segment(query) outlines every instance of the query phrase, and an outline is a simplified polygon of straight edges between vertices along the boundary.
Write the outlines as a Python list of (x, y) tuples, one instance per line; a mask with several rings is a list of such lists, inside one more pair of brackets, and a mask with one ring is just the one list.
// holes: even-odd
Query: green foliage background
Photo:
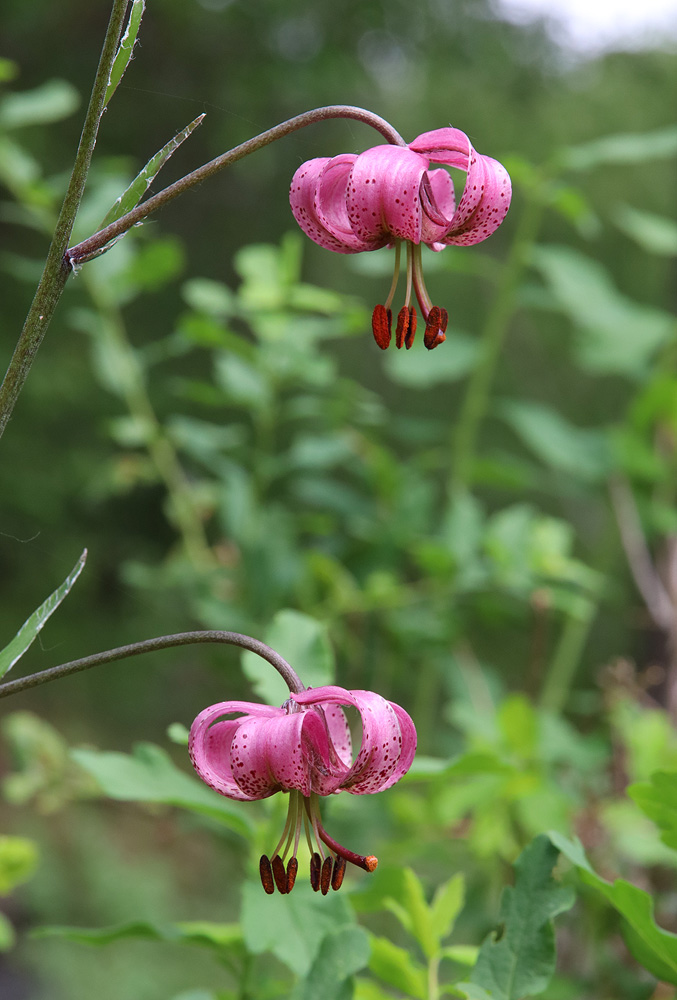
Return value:
[[(659, 829), (675, 830), (648, 793), (677, 770), (670, 622), (652, 620), (632, 577), (617, 525), (637, 522), (668, 593), (675, 531), (675, 133), (670, 100), (677, 70), (672, 52), (619, 53), (572, 66), (541, 28), (509, 25), (483, 0), (400, 2), (150, 2), (133, 61), (104, 118), (76, 238), (90, 234), (145, 161), (199, 113), (208, 117), (163, 170), (163, 183), (302, 109), (333, 103), (364, 105), (392, 122), (406, 138), (451, 123), (511, 169), (516, 191), (508, 219), (487, 244), (425, 257), (427, 286), (451, 316), (447, 343), (434, 352), (380, 353), (368, 333), (371, 308), (389, 285), (390, 251), (352, 259), (322, 251), (295, 231), (287, 200), (288, 180), (305, 158), (363, 149), (375, 140), (361, 124), (328, 121), (266, 148), (180, 199), (70, 281), (2, 445), (0, 551), (1, 645), (62, 580), (86, 544), (90, 552), (84, 576), (20, 663), (24, 673), (159, 633), (203, 627), (249, 631), (347, 687), (373, 688), (407, 707), (419, 730), (421, 755), (411, 779), (383, 798), (331, 802), (331, 817), (342, 836), (373, 846), (382, 863), (375, 879), (356, 882), (351, 904), (370, 931), (372, 979), (360, 979), (358, 997), (426, 995), (424, 958), (459, 981), (477, 958), (448, 948), (476, 947), (495, 920), (510, 863), (545, 829), (580, 835), (604, 877), (625, 874), (662, 900), (674, 876), (674, 846), (625, 795), (625, 785)], [(275, 943), (245, 882), (241, 933), (236, 931), (243, 875), (251, 874), (245, 841), (262, 851), (284, 819), (276, 802), (205, 819), (174, 787), (174, 768), (186, 769), (185, 752), (164, 735), (213, 701), (264, 693), (233, 650), (179, 650), (98, 670), (20, 696), (5, 717), (5, 828), (40, 847), (39, 872), (10, 898), (8, 913), (14, 925), (144, 926), (93, 952), (62, 940), (23, 940), (7, 966), (8, 996), (138, 998), (288, 995), (296, 971), (309, 997), (318, 955)], [(1, 14), (4, 64), (0, 113), (0, 341), (9, 358), (41, 269), (51, 225), (66, 183), (108, 13), (106, 4), (7, 0)], [(585, 931), (564, 916), (562, 967), (548, 997), (650, 997), (656, 983), (633, 965), (604, 897), (624, 916), (627, 945), (647, 969), (672, 984), (669, 946), (633, 943), (626, 910), (591, 877)], [(425, 936), (413, 917), (459, 870), (469, 898), (451, 947)], [(352, 910), (337, 901), (332, 934), (318, 939), (327, 969), (345, 951), (368, 954)], [(536, 936), (550, 976), (549, 915), (547, 900)], [(486, 951), (462, 996), (493, 987), (480, 970), (492, 962)], [(474, 384), (479, 410), (476, 441), (468, 443), (468, 391)], [(551, 847), (536, 839), (531, 853), (549, 880)], [(192, 947), (198, 938), (218, 956), (210, 969)], [(207, 919), (232, 928), (218, 937), (191, 924)], [(134, 742), (162, 744), (119, 759)], [(299, 922), (317, 920), (301, 895)], [(347, 984), (366, 958), (334, 978)], [(476, 389), (484, 369), (490, 392)]]

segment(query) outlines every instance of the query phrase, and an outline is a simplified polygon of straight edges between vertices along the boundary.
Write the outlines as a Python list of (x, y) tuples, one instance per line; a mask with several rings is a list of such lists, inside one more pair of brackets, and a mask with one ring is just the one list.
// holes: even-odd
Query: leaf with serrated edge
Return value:
[(131, 60), (141, 21), (145, 8), (145, 0), (133, 0), (129, 18), (111, 69), (103, 107), (107, 106), (126, 70)]
[(99, 228), (103, 229), (133, 209), (141, 199), (152, 182), (168, 159), (202, 122), (205, 116), (201, 114), (189, 124), (154, 155), (136, 177), (129, 186), (115, 202), (102, 221)]
[(494, 1000), (517, 1000), (540, 993), (547, 987), (555, 968), (556, 957), (553, 918), (573, 905), (574, 893), (570, 888), (559, 886), (551, 876), (559, 852), (546, 835), (540, 835), (525, 849), (515, 863), (515, 886), (503, 889), (499, 917), (500, 934), (492, 933), (482, 944), (477, 963), (470, 976), (470, 982), (485, 989)]
[(5, 648), (0, 651), (0, 678), (5, 675), (31, 645), (46, 622), (70, 591), (85, 565), (87, 553), (85, 549), (67, 578), (43, 603), (26, 621), (12, 640)]

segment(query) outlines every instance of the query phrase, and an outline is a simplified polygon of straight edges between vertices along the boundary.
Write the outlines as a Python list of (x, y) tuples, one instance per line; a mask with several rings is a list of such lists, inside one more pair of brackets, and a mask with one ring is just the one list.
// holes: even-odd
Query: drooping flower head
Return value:
[[(270, 858), (264, 854), (259, 865), (261, 878), (265, 891), (286, 893), (292, 890), (298, 869), (297, 854), (303, 828), (311, 854), (310, 878), (313, 888), (326, 894), (330, 886), (340, 888), (347, 861), (371, 872), (377, 867), (377, 857), (360, 855), (340, 845), (322, 828), (318, 798), (345, 790), (355, 794), (369, 794), (387, 789), (404, 775), (412, 763), (416, 747), (416, 728), (404, 709), (373, 692), (326, 686), (292, 693), (281, 708), (243, 701), (228, 701), (211, 706), (200, 713), (191, 727), (189, 745), (190, 757), (199, 776), (211, 787), (229, 798), (246, 801), (266, 798), (280, 791), (290, 793), (288, 814), (284, 832)], [(353, 706), (361, 717), (362, 735), (360, 750), (354, 756), (350, 730), (342, 706)]]
[[(426, 323), (424, 345), (431, 350), (446, 339), (447, 311), (433, 304), (424, 285), (421, 263), (421, 242), (438, 252), (450, 244), (469, 245), (481, 242), (497, 229), (510, 207), (511, 185), (508, 173), (498, 161), (475, 152), (466, 133), (450, 127), (424, 133), (407, 146), (379, 145), (361, 153), (311, 159), (300, 166), (292, 179), (290, 194), (291, 209), (302, 230), (320, 246), (338, 253), (355, 253), (377, 249), (392, 244), (396, 245), (395, 274), (386, 303), (374, 309), (372, 324), (377, 345), (385, 350), (391, 340), (391, 306), (398, 278), (401, 243), (407, 244), (407, 285), (404, 305), (397, 318), (396, 346), (410, 348), (416, 331), (416, 311), (412, 304), (412, 286)], [(453, 182), (445, 168), (429, 169), (431, 162), (461, 169), (467, 174), (462, 197), (456, 206)]]

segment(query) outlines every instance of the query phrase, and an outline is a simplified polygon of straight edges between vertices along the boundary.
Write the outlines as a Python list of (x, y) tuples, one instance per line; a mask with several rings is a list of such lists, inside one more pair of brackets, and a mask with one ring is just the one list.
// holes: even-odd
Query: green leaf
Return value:
[(0, 952), (7, 952), (13, 947), (16, 941), (16, 933), (11, 922), (5, 914), (0, 912)]
[(327, 934), (322, 941), (317, 955), (305, 979), (293, 996), (293, 1000), (316, 1000), (321, 997), (325, 1000), (340, 1000), (344, 995), (345, 984), (350, 977), (367, 965), (370, 950), (368, 933), (363, 928), (355, 926), (344, 926)]
[(369, 970), (389, 985), (413, 997), (425, 1000), (427, 993), (427, 971), (420, 963), (416, 962), (408, 951), (383, 937), (371, 936), (371, 955), (369, 959)]
[(226, 949), (241, 942), (242, 934), (238, 924), (222, 924), (206, 922), (190, 922), (167, 925), (143, 921), (131, 921), (122, 924), (100, 928), (85, 928), (53, 925), (38, 928), (33, 931), (31, 936), (39, 938), (56, 937), (77, 943), (95, 946), (105, 946), (118, 941), (128, 939), (141, 939), (202, 946), (217, 950)]
[(550, 832), (548, 836), (555, 847), (563, 853), (578, 869), (583, 881), (598, 890), (625, 919), (630, 929), (627, 939), (628, 946), (636, 958), (654, 975), (662, 980), (677, 986), (677, 935), (664, 930), (657, 925), (653, 917), (653, 900), (648, 893), (622, 879), (618, 879), (611, 883), (601, 878), (593, 869), (587, 859), (580, 841), (571, 841), (556, 832)]
[(431, 909), (432, 921), (438, 940), (442, 941), (451, 934), (456, 920), (463, 907), (465, 898), (465, 885), (463, 873), (459, 873), (438, 887), (433, 898)]
[(677, 155), (677, 127), (671, 127), (644, 133), (627, 133), (605, 136), (585, 144), (563, 150), (562, 160), (565, 167), (577, 171), (583, 171), (606, 164), (624, 164), (647, 163), (658, 158), (669, 158)]
[(458, 380), (466, 376), (476, 365), (479, 349), (477, 340), (466, 334), (453, 330), (447, 334), (447, 342), (432, 355), (421, 343), (415, 344), (411, 351), (404, 350), (387, 352), (384, 359), (385, 367), (390, 378), (401, 385), (416, 389)]
[(422, 884), (415, 872), (409, 868), (404, 868), (404, 874), (402, 894), (398, 902), (409, 917), (408, 925), (409, 929), (420, 945), (427, 958), (432, 958), (438, 950), (440, 941), (439, 930), (433, 923), (432, 912), (426, 901)]
[(104, 794), (113, 799), (130, 802), (159, 803), (186, 809), (217, 820), (244, 837), (251, 837), (254, 826), (239, 806), (210, 789), (200, 781), (179, 770), (162, 748), (149, 743), (135, 745), (132, 755), (116, 752), (106, 752), (84, 749), (73, 749), (71, 754), (78, 764), (94, 777)]
[(663, 831), (661, 837), (662, 841), (670, 847), (677, 850), (677, 772), (658, 771), (652, 774), (649, 782), (632, 784), (627, 790), (628, 794), (645, 814)]
[(598, 481), (608, 476), (610, 465), (610, 454), (606, 437), (601, 430), (576, 427), (550, 407), (539, 403), (510, 400), (499, 405), (499, 413), (529, 449), (548, 467), (586, 481)]
[(117, 199), (106, 214), (99, 227), (101, 229), (120, 218), (135, 207), (141, 199), (152, 182), (166, 162), (179, 147), (202, 122), (205, 116), (201, 114), (189, 124), (154, 155), (127, 188)]
[[(264, 641), (286, 659), (307, 687), (317, 687), (334, 683), (335, 673), (335, 661), (326, 626), (322, 623), (298, 611), (283, 608), (275, 615), (271, 624), (264, 632)], [(287, 698), (289, 693), (285, 683), (270, 664), (257, 655), (248, 651), (242, 654), (242, 666), (256, 693), (265, 703), (275, 705), (282, 704)]]
[(637, 243), (641, 247), (648, 252), (664, 256), (677, 256), (677, 224), (672, 219), (646, 212), (640, 211), (629, 205), (620, 205), (615, 212), (615, 221), (619, 228)]
[(68, 594), (84, 567), (87, 556), (87, 550), (85, 549), (72, 570), (65, 580), (26, 621), (14, 638), (5, 648), (0, 651), (0, 677), (3, 677), (28, 649), (49, 618)]
[(12, 836), (0, 836), (0, 895), (5, 895), (9, 893), (18, 885), (30, 879), (36, 870), (38, 862), (38, 849), (34, 842), (25, 838)]
[(107, 106), (126, 70), (131, 60), (141, 21), (145, 8), (145, 0), (133, 0), (129, 18), (111, 69), (104, 102), (104, 108)]
[(494, 1000), (518, 1000), (535, 995), (546, 989), (554, 971), (556, 959), (553, 918), (573, 905), (574, 892), (557, 884), (551, 874), (558, 857), (558, 850), (546, 835), (540, 835), (523, 851), (515, 864), (515, 886), (504, 889), (501, 900), (498, 931), (487, 938), (481, 948), (477, 963), (470, 977), (470, 982), (485, 989)]
[(324, 897), (313, 892), (309, 884), (299, 880), (292, 894), (267, 896), (259, 883), (248, 882), (244, 884), (241, 923), (246, 948), (255, 955), (269, 951), (299, 976), (306, 976), (313, 965), (326, 935), (344, 926), (355, 924), (354, 915), (345, 899), (337, 892)]
[(623, 295), (617, 290), (605, 268), (598, 262), (569, 247), (540, 245), (534, 249), (533, 263), (541, 272), (557, 303), (578, 329), (576, 351), (578, 363), (584, 370), (598, 374), (622, 374), (635, 379), (640, 378), (655, 351), (673, 336), (674, 319), (666, 312), (636, 303)]
[(61, 80), (50, 80), (32, 90), (8, 95), (0, 102), (0, 128), (6, 130), (50, 123), (68, 117), (79, 105), (79, 94), (71, 84)]

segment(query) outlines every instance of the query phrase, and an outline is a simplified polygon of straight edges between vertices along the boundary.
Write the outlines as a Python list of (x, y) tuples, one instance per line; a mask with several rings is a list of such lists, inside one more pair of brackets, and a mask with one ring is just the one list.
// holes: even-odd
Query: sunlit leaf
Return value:
[(68, 82), (56, 79), (48, 81), (32, 90), (5, 95), (0, 104), (0, 128), (7, 130), (36, 125), (46, 124), (63, 119), (72, 113), (78, 106), (80, 97), (76, 89)]
[(551, 874), (560, 853), (546, 835), (540, 835), (523, 851), (515, 864), (515, 886), (504, 889), (502, 894), (498, 930), (487, 938), (481, 947), (477, 963), (470, 977), (470, 982), (485, 989), (494, 1000), (517, 1000), (539, 994), (546, 989), (555, 969), (556, 955), (553, 918), (571, 907), (574, 901), (573, 891), (556, 883)]
[[(264, 641), (286, 659), (307, 687), (317, 687), (334, 683), (335, 671), (334, 655), (325, 625), (303, 613), (288, 608), (277, 612), (263, 636)], [(257, 695), (264, 703), (281, 705), (289, 695), (287, 686), (271, 665), (256, 654), (247, 651), (242, 654), (242, 663), (244, 672), (251, 682)]]
[(285, 895), (264, 893), (260, 883), (247, 882), (244, 886), (241, 924), (246, 946), (254, 955), (269, 951), (298, 975), (307, 975), (320, 951), (323, 940), (327, 934), (347, 925), (354, 925), (355, 918), (345, 898), (338, 893), (332, 893), (326, 896), (313, 892), (308, 882), (299, 878), (292, 894)]
[(628, 205), (620, 205), (616, 211), (614, 217), (618, 227), (637, 243), (641, 247), (648, 252), (664, 256), (677, 256), (677, 225), (672, 219), (645, 212)]
[(5, 675), (31, 645), (49, 618), (68, 594), (84, 567), (87, 556), (87, 550), (85, 549), (71, 572), (64, 581), (25, 622), (15, 637), (5, 648), (0, 651), (0, 677)]
[(643, 133), (625, 133), (605, 136), (587, 143), (564, 150), (561, 159), (564, 166), (572, 170), (583, 171), (599, 166), (610, 164), (622, 165), (626, 164), (647, 163), (660, 158), (668, 158), (677, 155), (677, 127), (671, 127)]
[(135, 745), (132, 755), (116, 752), (107, 752), (85, 749), (73, 749), (71, 754), (78, 764), (93, 776), (104, 794), (113, 799), (130, 802), (159, 803), (186, 809), (217, 820), (244, 837), (251, 836), (253, 825), (247, 814), (234, 803), (213, 791), (196, 778), (177, 768), (163, 749), (150, 743)]
[(128, 20), (123, 34), (111, 69), (104, 102), (104, 108), (108, 104), (131, 60), (141, 21), (145, 8), (145, 0), (133, 0)]
[(628, 787), (628, 794), (636, 803), (639, 807), (662, 831), (661, 840), (670, 847), (677, 850), (677, 772), (657, 771), (652, 774), (649, 782), (636, 783)]
[(12, 836), (0, 836), (0, 895), (5, 895), (12, 891), (15, 887), (31, 878), (38, 866), (38, 849), (34, 842), (25, 838)]
[(188, 125), (156, 153), (148, 162), (124, 192), (119, 196), (105, 216), (100, 225), (101, 229), (120, 218), (136, 206), (165, 163), (179, 147), (202, 122), (205, 116), (201, 114)]
[(431, 907), (432, 915), (432, 922), (439, 941), (443, 940), (451, 934), (456, 920), (464, 905), (465, 893), (465, 882), (463, 874), (459, 873), (438, 887), (434, 895)]
[(369, 959), (369, 968), (372, 973), (394, 988), (420, 1000), (424, 1000), (427, 996), (427, 969), (413, 958), (410, 952), (384, 937), (372, 936), (371, 941), (371, 955)]

